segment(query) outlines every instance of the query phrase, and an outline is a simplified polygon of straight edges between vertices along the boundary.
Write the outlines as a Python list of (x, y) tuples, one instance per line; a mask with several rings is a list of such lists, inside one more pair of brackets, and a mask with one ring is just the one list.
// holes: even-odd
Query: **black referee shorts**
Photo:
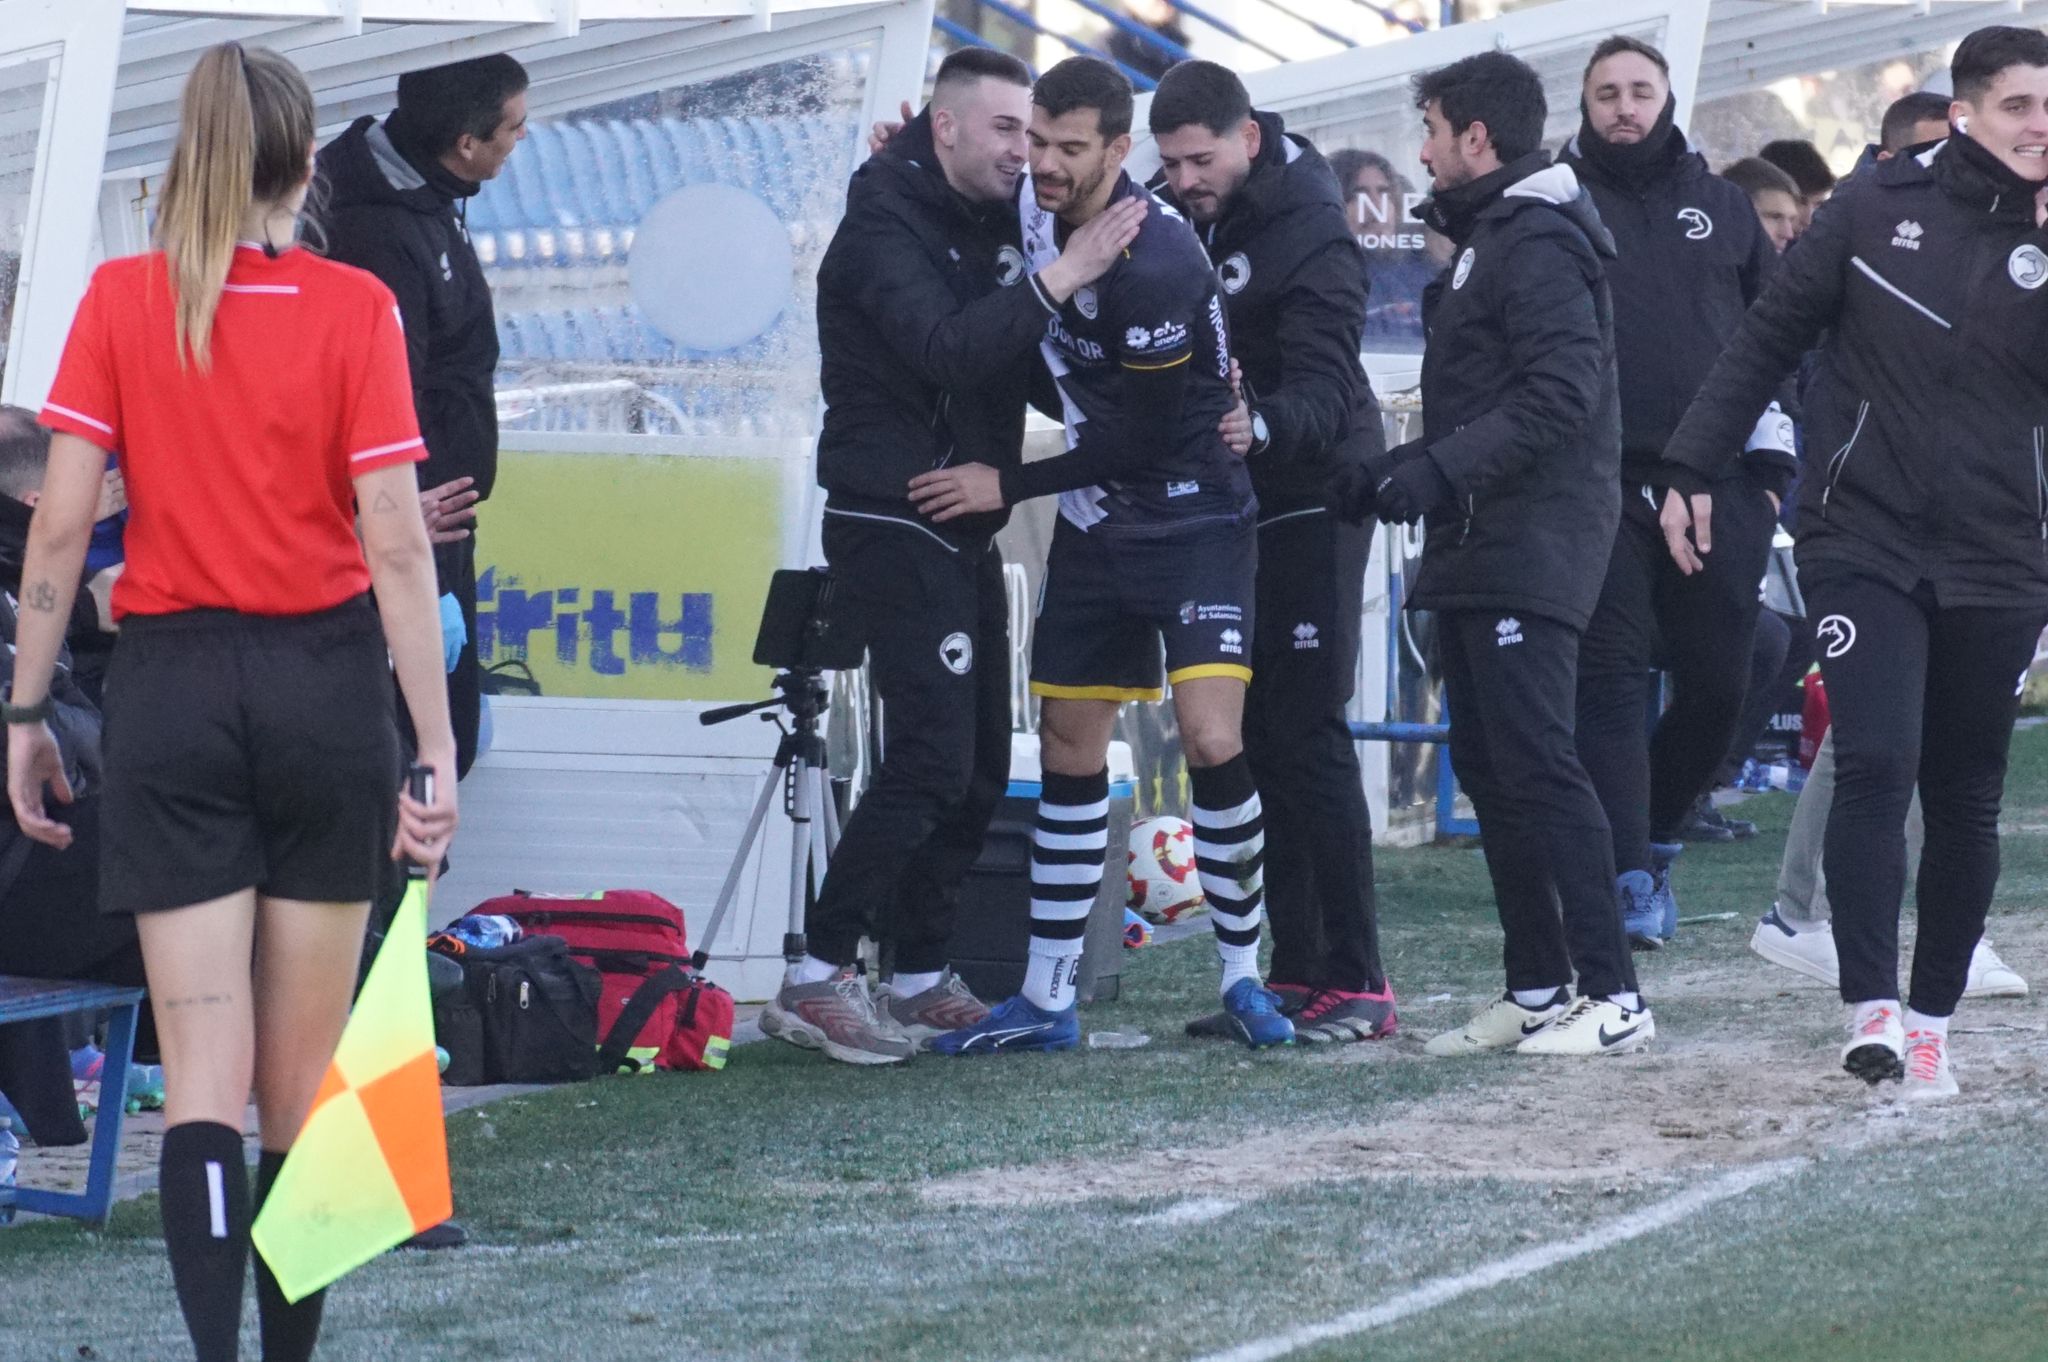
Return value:
[(103, 913), (136, 914), (193, 905), (251, 888), (268, 897), (324, 902), (369, 901), (395, 831), (400, 758), (388, 657), (378, 618), (364, 596), (330, 610), (304, 616), (260, 617), (215, 609), (125, 618), (106, 679), (100, 904)]

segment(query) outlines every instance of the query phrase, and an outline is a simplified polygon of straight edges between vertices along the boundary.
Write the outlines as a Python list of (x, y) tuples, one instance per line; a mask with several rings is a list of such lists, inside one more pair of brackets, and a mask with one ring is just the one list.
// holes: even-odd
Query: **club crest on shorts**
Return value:
[(1839, 658), (1848, 652), (1854, 645), (1857, 639), (1857, 630), (1853, 620), (1842, 614), (1832, 614), (1823, 618), (1816, 630), (1816, 638), (1825, 643), (1824, 657)]
[(973, 642), (966, 633), (957, 631), (944, 638), (939, 647), (940, 659), (949, 671), (956, 675), (964, 676), (970, 672), (973, 664)]
[(1453, 274), (1451, 285), (1453, 290), (1462, 288), (1471, 273), (1475, 260), (1475, 248), (1467, 247), (1460, 257)]
[(1219, 284), (1225, 292), (1233, 295), (1239, 293), (1248, 285), (1251, 275), (1251, 266), (1246, 253), (1239, 251), (1226, 258), (1217, 268)]
[(2030, 243), (2017, 247), (2008, 258), (2008, 272), (2013, 281), (2022, 288), (2031, 291), (2040, 288), (2048, 279), (2048, 256), (2038, 247)]
[(1006, 287), (1015, 285), (1025, 274), (1026, 262), (1021, 250), (1013, 246), (1004, 245), (996, 255), (997, 280), (1000, 285)]

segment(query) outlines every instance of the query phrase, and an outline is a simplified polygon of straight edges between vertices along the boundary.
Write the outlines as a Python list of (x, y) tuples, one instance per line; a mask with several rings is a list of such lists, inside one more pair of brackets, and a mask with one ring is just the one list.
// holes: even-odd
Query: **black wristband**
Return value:
[(44, 723), (54, 715), (54, 697), (47, 693), (42, 699), (34, 704), (23, 706), (14, 704), (10, 701), (0, 705), (0, 718), (7, 725), (26, 725)]

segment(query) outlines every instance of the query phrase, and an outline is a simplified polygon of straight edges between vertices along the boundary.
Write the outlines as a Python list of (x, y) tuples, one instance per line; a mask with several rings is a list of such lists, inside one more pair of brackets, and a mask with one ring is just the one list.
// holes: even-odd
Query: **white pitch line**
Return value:
[(1517, 1280), (1563, 1262), (1586, 1256), (1681, 1222), (1704, 1209), (1790, 1175), (1806, 1163), (1802, 1158), (1742, 1168), (1655, 1204), (1624, 1215), (1606, 1225), (1561, 1242), (1544, 1245), (1454, 1276), (1437, 1278), (1374, 1306), (1201, 1358), (1195, 1362), (1270, 1362), (1315, 1343), (1359, 1334), (1404, 1320), (1467, 1294)]
[(1237, 1209), (1243, 1203), (1223, 1198), (1205, 1197), (1179, 1201), (1160, 1211), (1134, 1218), (1133, 1224), (1150, 1225), (1181, 1226), (1204, 1223), (1220, 1218)]

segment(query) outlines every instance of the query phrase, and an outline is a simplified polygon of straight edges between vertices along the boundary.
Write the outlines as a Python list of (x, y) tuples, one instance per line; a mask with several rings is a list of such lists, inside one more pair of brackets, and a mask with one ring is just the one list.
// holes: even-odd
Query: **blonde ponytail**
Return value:
[(305, 181), (306, 156), (314, 133), (314, 106), (310, 90), (298, 69), (273, 51), (228, 43), (209, 48), (200, 58), (183, 89), (178, 135), (165, 182), (156, 230), (157, 243), (165, 253), (175, 304), (175, 334), (180, 365), (190, 359), (203, 371), (210, 369), (212, 330), (245, 216), (253, 204), (276, 201)]

